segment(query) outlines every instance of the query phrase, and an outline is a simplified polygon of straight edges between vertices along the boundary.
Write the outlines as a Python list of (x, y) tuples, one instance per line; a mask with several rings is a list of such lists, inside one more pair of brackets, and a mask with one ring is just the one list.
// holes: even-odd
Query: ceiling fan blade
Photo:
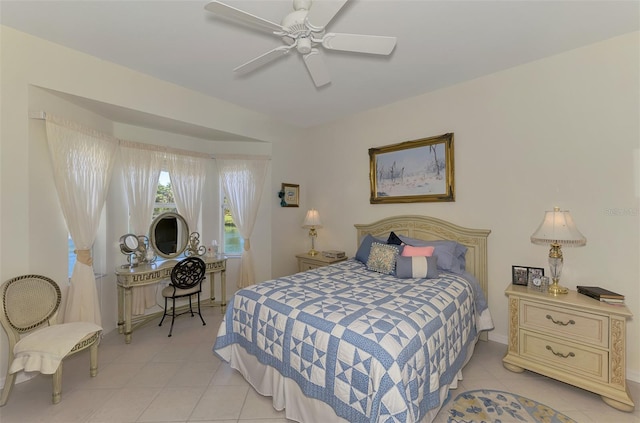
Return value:
[(346, 3), (349, 0), (314, 0), (309, 10), (307, 17), (309, 24), (315, 28), (324, 28), (337, 14)]
[(270, 21), (251, 14), (218, 1), (212, 1), (205, 5), (206, 10), (226, 18), (229, 18), (246, 23), (264, 30), (275, 31), (283, 31), (283, 27), (280, 25)]
[(366, 35), (339, 33), (328, 33), (323, 37), (322, 44), (325, 48), (333, 50), (348, 51), (372, 54), (387, 55), (391, 53), (395, 47), (397, 39), (394, 37)]
[(240, 74), (245, 74), (253, 71), (262, 66), (283, 56), (287, 54), (292, 47), (286, 46), (280, 46), (262, 55), (257, 57), (246, 63), (235, 68), (234, 71)]
[(320, 87), (325, 85), (331, 82), (331, 78), (327, 67), (323, 57), (319, 50), (314, 48), (311, 52), (303, 56), (304, 61), (312, 79), (316, 87)]

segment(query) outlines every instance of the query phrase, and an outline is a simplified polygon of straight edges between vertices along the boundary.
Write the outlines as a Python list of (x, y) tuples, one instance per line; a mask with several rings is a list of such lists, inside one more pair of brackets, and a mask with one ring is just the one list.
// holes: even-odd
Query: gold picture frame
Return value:
[(454, 175), (454, 138), (453, 133), (447, 133), (442, 135), (369, 149), (370, 165), (370, 204), (385, 203), (438, 202), (455, 202)]
[(299, 207), (300, 188), (298, 184), (282, 183), (281, 186), (280, 199), (281, 197), (281, 207)]

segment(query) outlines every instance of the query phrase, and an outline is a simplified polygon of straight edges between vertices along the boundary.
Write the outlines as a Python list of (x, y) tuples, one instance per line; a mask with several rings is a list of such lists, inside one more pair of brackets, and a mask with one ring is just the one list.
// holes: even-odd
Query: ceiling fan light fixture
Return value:
[(297, 51), (301, 53), (302, 54), (306, 54), (310, 53), (312, 49), (312, 45), (311, 40), (309, 37), (301, 37), (300, 39), (299, 37), (296, 47)]
[(280, 37), (286, 46), (277, 47), (234, 69), (238, 73), (245, 74), (284, 56), (295, 47), (297, 51), (303, 55), (304, 62), (316, 87), (320, 87), (329, 83), (331, 79), (321, 51), (316, 47), (320, 46), (324, 49), (350, 52), (383, 55), (390, 55), (396, 45), (396, 38), (392, 37), (341, 33), (326, 33), (325, 28), (329, 23), (349, 0), (318, 1), (318, 4), (312, 7), (312, 0), (293, 0), (294, 11), (286, 15), (280, 25), (227, 5), (216, 0), (212, 0), (204, 7), (208, 11), (249, 24), (260, 29), (266, 29), (274, 35)]

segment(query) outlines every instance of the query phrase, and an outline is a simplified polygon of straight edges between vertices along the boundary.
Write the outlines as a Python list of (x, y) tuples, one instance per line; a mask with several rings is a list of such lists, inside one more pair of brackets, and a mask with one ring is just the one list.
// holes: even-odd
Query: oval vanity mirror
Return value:
[(172, 212), (167, 212), (158, 216), (152, 223), (150, 229), (150, 242), (152, 247), (159, 256), (169, 259), (173, 259), (181, 255), (187, 247), (189, 239), (189, 229), (186, 221), (180, 214)]

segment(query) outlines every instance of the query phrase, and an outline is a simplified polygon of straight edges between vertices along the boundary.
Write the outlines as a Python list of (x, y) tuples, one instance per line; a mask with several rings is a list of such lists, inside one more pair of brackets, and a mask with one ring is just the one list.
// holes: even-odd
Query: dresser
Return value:
[(324, 257), (321, 252), (314, 256), (312, 256), (306, 253), (298, 254), (295, 256), (298, 260), (298, 271), (301, 272), (343, 261), (347, 259), (347, 257), (339, 258), (330, 258)]
[(633, 315), (626, 306), (605, 304), (572, 290), (567, 294), (555, 296), (529, 289), (525, 286), (511, 285), (505, 291), (508, 298), (509, 343), (507, 352), (503, 359), (503, 366), (512, 372), (532, 371), (598, 394), (609, 405), (620, 410), (630, 412), (634, 410), (634, 404), (626, 384), (626, 320)]

